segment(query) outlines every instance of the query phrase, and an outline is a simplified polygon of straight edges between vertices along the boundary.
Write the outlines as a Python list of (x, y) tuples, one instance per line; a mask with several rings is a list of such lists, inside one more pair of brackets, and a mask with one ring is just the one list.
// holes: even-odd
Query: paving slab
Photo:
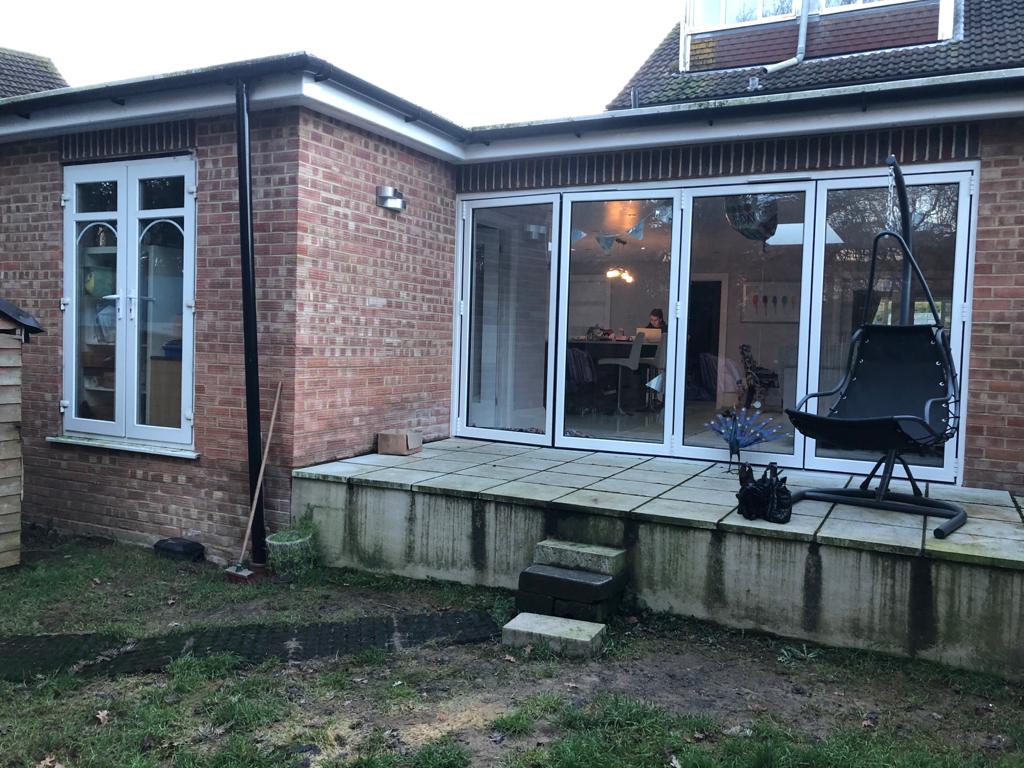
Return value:
[(538, 501), (547, 502), (564, 496), (574, 491), (573, 488), (536, 483), (532, 483), (521, 480), (517, 480), (493, 487), (481, 493), (481, 497), (505, 501)]
[(402, 490), (409, 490), (413, 486), (439, 476), (445, 473), (410, 470), (400, 467), (389, 467), (365, 474), (358, 475), (351, 478), (353, 484), (370, 485)]
[(500, 443), (490, 443), (485, 445), (471, 449), (476, 454), (492, 456), (510, 456), (531, 453), (539, 449), (535, 446)]
[(933, 498), (961, 503), (966, 502), (996, 506), (1015, 507), (1011, 496), (1008, 491), (983, 489), (949, 485), (937, 483), (930, 483), (928, 495)]
[(713, 529), (717, 527), (717, 522), (727, 516), (735, 506), (731, 507), (690, 501), (667, 499), (662, 497), (653, 500), (639, 507), (632, 512), (634, 516), (656, 522), (671, 524), (680, 524), (686, 526)]
[(366, 454), (364, 455), (351, 457), (344, 460), (345, 463), (371, 465), (381, 467), (388, 467), (401, 466), (416, 461), (421, 460), (419, 455), (403, 456), (380, 454)]
[(536, 544), (534, 551), (534, 562), (543, 565), (553, 565), (561, 567), (588, 571), (608, 575), (616, 575), (625, 569), (627, 550), (589, 544), (551, 539), (546, 539)]
[(808, 471), (804, 470), (782, 469), (783, 475), (787, 480), (787, 486), (798, 486), (802, 488), (841, 488), (846, 486), (850, 479), (850, 475), (838, 473)]
[(439, 450), (455, 450), (459, 451), (469, 449), (479, 448), (491, 444), (489, 441), (484, 441), (465, 438), (449, 438), (435, 441), (424, 444), (432, 449)]
[(558, 499), (557, 506), (599, 512), (605, 511), (628, 512), (649, 501), (651, 497), (594, 490), (588, 488), (575, 491)]
[(553, 470), (548, 470), (528, 475), (523, 479), (528, 482), (562, 486), (572, 488), (583, 488), (595, 482), (600, 479), (589, 476), (573, 474), (561, 472), (560, 467)]
[(507, 481), (516, 480), (534, 474), (536, 470), (519, 468), (499, 466), (491, 464), (484, 464), (457, 471), (455, 474), (497, 479)]
[(608, 465), (604, 465), (584, 463), (574, 461), (565, 463), (557, 467), (557, 471), (563, 473), (591, 477), (595, 480), (616, 475), (623, 471), (623, 467)]
[(848, 520), (877, 525), (907, 527), (920, 530), (922, 519), (920, 515), (900, 512), (838, 504), (833, 507), (830, 517), (836, 519)]
[(975, 519), (994, 520), (1009, 523), (1024, 524), (1021, 514), (1016, 507), (1011, 507), (997, 506), (985, 504), (979, 504), (968, 502), (953, 502), (961, 504), (968, 516), (969, 521)]
[[(973, 518), (968, 517), (968, 521), (958, 530), (974, 535), (984, 536), (1018, 542), (1024, 542), (1024, 524), (979, 518)], [(949, 536), (955, 536), (955, 532)]]
[(924, 545), (925, 554), (929, 557), (988, 566), (1024, 570), (1024, 547), (1019, 540), (1003, 539), (977, 535), (965, 532), (965, 527), (951, 534), (945, 539), (937, 539), (929, 532), (942, 522), (942, 518), (928, 518), (927, 525), (929, 533), (925, 540)]
[(442, 491), (446, 494), (475, 496), (477, 493), (507, 482), (503, 479), (480, 477), (470, 475), (446, 474), (416, 484), (411, 487), (415, 491), (421, 490), (428, 491)]
[(666, 457), (654, 457), (647, 460), (635, 468), (642, 470), (668, 472), (686, 477), (690, 477), (708, 469), (709, 465), (703, 462), (695, 462), (690, 460)]
[(598, 481), (589, 487), (590, 489), (637, 495), (652, 498), (672, 488), (675, 484), (670, 484), (622, 479), (619, 475)]
[(529, 454), (527, 455), (513, 456), (500, 459), (488, 463), (494, 464), (496, 466), (503, 466), (526, 469), (531, 469), (535, 471), (540, 471), (553, 469), (559, 466), (565, 462), (553, 460), (538, 459)]
[(890, 525), (881, 525), (854, 520), (835, 518), (834, 513), (828, 517), (815, 534), (815, 540), (824, 545), (915, 555), (921, 553), (924, 534), (924, 518), (919, 518), (917, 527)]
[(454, 472), (472, 467), (485, 462), (485, 458), (461, 458), (467, 455), (460, 453), (458, 458), (429, 458), (418, 461), (411, 462), (402, 466), (407, 469), (412, 469), (421, 471)]
[(572, 461), (587, 457), (594, 455), (594, 452), (588, 451), (569, 449), (553, 448), (539, 448), (530, 455), (538, 458), (562, 461)]
[(823, 518), (809, 515), (792, 514), (789, 522), (785, 524), (773, 523), (762, 519), (748, 520), (738, 513), (733, 511), (718, 523), (719, 527), (725, 530), (751, 535), (807, 541), (812, 541), (816, 532), (823, 522)]
[(699, 475), (688, 479), (682, 484), (690, 488), (701, 488), (709, 490), (725, 492), (735, 494), (739, 489), (739, 481), (737, 477), (731, 477), (715, 476), (707, 477)]
[(632, 468), (625, 469), (615, 474), (613, 478), (631, 481), (655, 483), (665, 485), (674, 486), (687, 481), (692, 476), (687, 472), (683, 472), (667, 470), (645, 469), (643, 464)]
[(670, 489), (661, 495), (662, 498), (695, 502), (724, 506), (735, 507), (737, 503), (736, 496), (737, 485), (736, 490), (728, 491), (713, 489), (692, 487), (686, 484), (680, 485)]
[(606, 632), (606, 625), (596, 623), (530, 613), (521, 613), (502, 628), (502, 644), (513, 647), (521, 647), (545, 643), (557, 652), (576, 657), (587, 657), (596, 655), (601, 648)]
[(329, 480), (344, 480), (350, 477), (375, 471), (380, 467), (376, 465), (352, 463), (345, 461), (337, 461), (305, 468), (293, 470), (292, 476), (296, 478)]
[(793, 514), (797, 514), (822, 518), (828, 515), (833, 506), (832, 503), (813, 500), (803, 500), (793, 505), (792, 510)]
[(648, 457), (622, 454), (606, 453), (592, 453), (591, 455), (576, 459), (575, 462), (582, 463), (593, 464), (626, 468), (640, 464), (648, 460)]

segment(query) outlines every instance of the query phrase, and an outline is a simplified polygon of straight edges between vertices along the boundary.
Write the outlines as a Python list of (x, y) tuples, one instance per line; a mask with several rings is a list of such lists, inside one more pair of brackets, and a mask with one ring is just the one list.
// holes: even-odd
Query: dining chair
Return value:
[(617, 366), (616, 411), (620, 414), (626, 413), (622, 407), (621, 401), (622, 387), (622, 373), (624, 369), (635, 373), (639, 369), (641, 353), (645, 335), (639, 332), (635, 335), (628, 357), (602, 358), (598, 360), (598, 366)]

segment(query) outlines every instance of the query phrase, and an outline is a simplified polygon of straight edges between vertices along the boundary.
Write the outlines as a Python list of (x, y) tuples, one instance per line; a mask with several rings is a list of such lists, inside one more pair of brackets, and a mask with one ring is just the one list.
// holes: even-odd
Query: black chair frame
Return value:
[[(866, 478), (855, 488), (826, 488), (803, 490), (793, 494), (793, 503), (808, 499), (941, 518), (945, 521), (933, 530), (934, 537), (942, 539), (966, 523), (967, 515), (963, 508), (955, 503), (925, 497), (903, 456), (903, 452), (921, 452), (941, 446), (956, 435), (959, 425), (960, 398), (958, 381), (949, 343), (931, 292), (904, 236), (886, 229), (874, 238), (863, 322), (853, 335), (843, 379), (830, 390), (808, 394), (788, 414), (795, 427), (808, 436), (834, 443), (841, 448), (882, 450), (882, 455)], [(941, 368), (943, 395), (925, 399), (923, 413), (842, 417), (837, 411), (858, 378), (858, 367), (867, 356), (861, 348), (873, 339), (880, 340), (886, 336), (924, 339), (930, 333), (934, 365)], [(933, 326), (914, 326), (912, 322), (895, 326), (871, 326), (869, 317), (879, 245), (886, 238), (895, 240), (909, 269), (904, 272), (906, 281), (913, 274), (920, 282), (934, 320)], [(838, 395), (826, 417), (803, 412), (804, 405), (811, 400)], [(899, 493), (889, 490), (897, 462), (901, 465), (911, 486), (912, 493)], [(878, 488), (872, 490), (869, 483), (881, 472)], [(904, 304), (910, 301), (910, 290), (905, 286), (903, 293)], [(922, 371), (921, 376), (931, 375), (933, 371)], [(897, 174), (897, 183), (902, 185), (902, 176)], [(888, 386), (902, 386), (895, 381)]]

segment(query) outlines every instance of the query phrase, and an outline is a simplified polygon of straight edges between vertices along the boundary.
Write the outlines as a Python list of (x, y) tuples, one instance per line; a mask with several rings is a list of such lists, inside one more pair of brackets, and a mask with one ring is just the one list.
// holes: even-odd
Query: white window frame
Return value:
[[(831, 7), (826, 7), (826, 0), (818, 0), (819, 7), (818, 12), (824, 15), (836, 13), (842, 13), (847, 11), (862, 10), (868, 8), (882, 7), (917, 2), (921, 2), (921, 0), (854, 0), (849, 4), (841, 6)], [(942, 5), (947, 4), (947, 0), (942, 0)]]
[[(194, 374), (195, 241), (196, 219), (195, 183), (196, 175), (194, 158), (185, 156), (68, 166), (64, 174), (64, 289), (62, 307), (64, 311), (63, 428), (67, 438), (102, 438), (103, 444), (139, 445), (178, 450), (193, 446)], [(184, 261), (183, 266), (181, 393), (181, 426), (176, 428), (138, 424), (138, 376), (137, 341), (139, 328), (138, 261), (139, 219), (183, 218)], [(78, 245), (77, 224), (82, 221), (117, 221), (117, 274), (114, 298), (116, 308), (114, 421), (81, 418), (75, 415), (79, 394), (77, 390), (77, 355)], [(143, 179), (182, 175), (184, 182), (184, 200), (181, 208), (139, 210), (139, 184)], [(76, 185), (97, 181), (117, 181), (117, 210), (113, 212), (81, 213), (77, 211)]]
[(754, 20), (742, 22), (724, 22), (725, 10), (725, 0), (722, 0), (720, 22), (716, 24), (696, 25), (697, 11), (696, 5), (702, 0), (687, 0), (686, 12), (690, 23), (687, 27), (687, 33), (694, 34), (714, 31), (747, 27), (763, 24), (774, 23), (799, 17), (802, 2), (811, 2), (811, 0), (794, 0), (793, 11), (788, 13), (763, 17), (765, 0), (756, 0), (758, 17)]

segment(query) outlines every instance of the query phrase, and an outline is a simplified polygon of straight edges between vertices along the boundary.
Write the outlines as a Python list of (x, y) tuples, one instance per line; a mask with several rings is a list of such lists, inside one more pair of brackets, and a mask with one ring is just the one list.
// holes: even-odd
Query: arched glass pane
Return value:
[(100, 222), (78, 222), (77, 227), (77, 263), (75, 309), (76, 319), (77, 366), (76, 371), (76, 399), (72, 409), (77, 418), (105, 421), (115, 421), (117, 314), (117, 244), (116, 221)]
[(137, 297), (129, 301), (129, 312), (138, 312), (137, 333), (137, 423), (142, 425), (181, 428), (183, 286), (184, 282), (184, 257), (183, 218), (177, 217), (168, 219), (144, 219), (139, 221), (140, 232)]

